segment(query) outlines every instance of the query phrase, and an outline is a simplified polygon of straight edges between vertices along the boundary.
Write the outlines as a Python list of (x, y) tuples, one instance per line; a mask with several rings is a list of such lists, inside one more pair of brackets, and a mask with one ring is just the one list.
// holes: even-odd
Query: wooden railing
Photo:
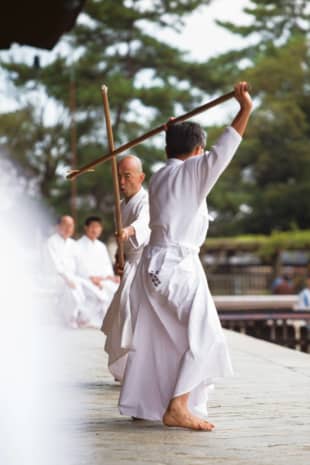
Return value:
[(310, 353), (310, 309), (302, 309), (297, 307), (297, 296), (218, 296), (214, 298), (222, 324), (224, 328), (230, 329), (288, 347), (300, 350), (304, 352)]

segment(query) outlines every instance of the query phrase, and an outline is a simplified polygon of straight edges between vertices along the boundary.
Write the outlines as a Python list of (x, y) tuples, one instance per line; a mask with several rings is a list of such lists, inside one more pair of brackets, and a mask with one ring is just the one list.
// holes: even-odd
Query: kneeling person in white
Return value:
[(113, 300), (102, 325), (102, 330), (107, 336), (105, 345), (105, 349), (109, 356), (108, 366), (115, 379), (121, 381), (125, 370), (128, 349), (130, 348), (132, 336), (131, 315), (129, 300), (130, 288), (144, 247), (148, 241), (150, 233), (149, 224), (149, 207), (148, 194), (142, 186), (145, 177), (140, 159), (132, 155), (127, 156), (122, 157), (118, 163), (118, 170), (120, 189), (124, 197), (121, 202), (121, 209), (123, 228), (121, 234), (121, 238), (124, 242), (124, 246), (126, 261), (120, 286)]
[(102, 233), (103, 229), (101, 218), (97, 216), (90, 216), (85, 220), (84, 227), (85, 234), (77, 241), (79, 261), (78, 262), (78, 274), (83, 280), (83, 287), (86, 299), (85, 306), (85, 311), (83, 315), (84, 324), (100, 328), (104, 316), (119, 285), (119, 277), (114, 275), (112, 263), (106, 247), (104, 243), (98, 240)]
[(73, 235), (75, 226), (74, 219), (70, 216), (65, 215), (61, 217), (57, 225), (56, 233), (51, 236), (47, 242), (47, 252), (48, 268), (52, 270), (56, 277), (56, 286), (58, 298), (58, 304), (61, 308), (66, 321), (72, 327), (76, 329), (79, 325), (80, 314), (84, 311), (85, 298), (81, 282), (77, 274), (78, 258), (78, 253), (76, 241), (70, 238)]
[(206, 387), (214, 382), (214, 378), (232, 375), (231, 363), (224, 335), (199, 257), (199, 248), (204, 241), (208, 226), (208, 216), (206, 197), (236, 152), (253, 106), (244, 81), (235, 87), (235, 96), (241, 107), (231, 126), (227, 128), (208, 153), (203, 153), (206, 138), (204, 132), (198, 124), (187, 122), (168, 126), (166, 134), (166, 150), (168, 158), (167, 165), (153, 175), (149, 186), (151, 235), (149, 244), (145, 248), (131, 288), (130, 301), (132, 313), (133, 332), (132, 349), (129, 354), (119, 402), (121, 414), (149, 420), (162, 420), (166, 425), (185, 427), (197, 430), (212, 430), (214, 426), (204, 419), (206, 412)]

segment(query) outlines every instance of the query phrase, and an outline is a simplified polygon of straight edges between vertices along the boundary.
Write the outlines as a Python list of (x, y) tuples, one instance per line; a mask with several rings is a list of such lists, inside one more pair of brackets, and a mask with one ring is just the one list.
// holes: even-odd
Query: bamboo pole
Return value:
[[(76, 115), (76, 85), (73, 71), (70, 80), (70, 114), (71, 118), (70, 129), (71, 158), (73, 170), (76, 169), (77, 163), (77, 140)], [(77, 225), (77, 182), (75, 178), (71, 185), (71, 199), (70, 197), (71, 215)]]
[(163, 124), (144, 134), (122, 145), (116, 149), (112, 150), (108, 153), (88, 164), (79, 169), (71, 170), (67, 176), (67, 179), (74, 179), (78, 176), (93, 169), (96, 166), (102, 163), (112, 159), (117, 155), (141, 143), (147, 139), (156, 135), (165, 130), (166, 130), (167, 126), (184, 121), (194, 116), (218, 105), (234, 97), (235, 93), (236, 92), (232, 91), (219, 97), (184, 114), (168, 122)]
[[(120, 193), (118, 177), (118, 170), (116, 158), (114, 155), (111, 160), (112, 162), (112, 173), (114, 193), (115, 220), (116, 231), (118, 246), (117, 260), (119, 268), (123, 269), (125, 261), (124, 258), (124, 244), (120, 239), (120, 235), (122, 228), (122, 222), (120, 206)], [(105, 117), (109, 149), (112, 153), (115, 149), (114, 144), (113, 132), (111, 123), (110, 110), (108, 96), (108, 88), (104, 84), (101, 88)]]

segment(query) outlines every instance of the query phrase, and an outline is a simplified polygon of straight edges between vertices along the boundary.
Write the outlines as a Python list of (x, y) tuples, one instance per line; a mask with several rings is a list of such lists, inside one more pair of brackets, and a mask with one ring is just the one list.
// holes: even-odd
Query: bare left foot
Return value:
[(184, 406), (177, 405), (175, 406), (170, 406), (165, 413), (163, 417), (163, 422), (166, 426), (173, 427), (180, 427), (194, 430), (199, 431), (211, 431), (215, 428), (213, 424), (194, 415)]

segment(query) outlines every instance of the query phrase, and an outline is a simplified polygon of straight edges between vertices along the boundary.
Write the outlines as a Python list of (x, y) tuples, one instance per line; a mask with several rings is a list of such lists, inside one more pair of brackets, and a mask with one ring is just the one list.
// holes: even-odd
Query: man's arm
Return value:
[(193, 156), (184, 161), (184, 177), (183, 184), (185, 189), (186, 183), (189, 183), (188, 189), (195, 187), (197, 195), (196, 199), (199, 205), (210, 192), (220, 176), (229, 164), (235, 153), (242, 139), (242, 135), (245, 131), (252, 107), (252, 101), (247, 89), (247, 82), (240, 82), (235, 87), (235, 96), (240, 104), (240, 109), (229, 128), (228, 126), (212, 147), (210, 151), (200, 156)]
[(150, 234), (149, 223), (149, 203), (147, 197), (141, 203), (138, 210), (135, 220), (129, 226), (124, 228), (121, 230), (120, 239), (125, 242), (130, 241), (132, 248), (138, 248), (142, 245), (147, 243), (149, 239)]
[(120, 240), (126, 242), (130, 237), (135, 235), (135, 229), (134, 227), (130, 225), (130, 226), (122, 228), (118, 237), (119, 237)]
[(90, 276), (90, 279), (93, 283), (94, 284), (100, 288), (104, 288), (104, 281), (111, 281), (117, 283), (119, 283), (119, 276), (114, 275), (114, 272), (111, 259), (107, 249), (104, 243), (101, 243), (100, 246), (101, 250), (100, 251), (100, 260), (102, 268), (101, 267), (101, 272), (100, 276)]
[(248, 89), (248, 85), (245, 81), (238, 83), (235, 87), (235, 97), (240, 105), (240, 109), (238, 113), (234, 119), (231, 125), (242, 137), (247, 126), (248, 122), (252, 109), (253, 105), (252, 100), (249, 94)]

